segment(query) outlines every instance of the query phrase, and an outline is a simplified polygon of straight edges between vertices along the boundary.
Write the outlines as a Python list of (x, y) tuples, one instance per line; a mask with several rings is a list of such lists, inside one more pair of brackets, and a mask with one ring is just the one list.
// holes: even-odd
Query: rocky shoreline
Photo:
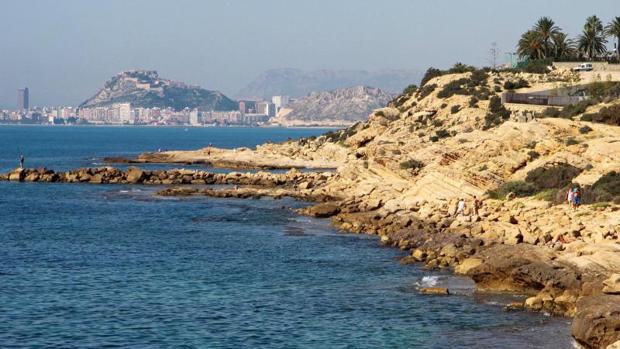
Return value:
[[(500, 92), (516, 83), (530, 86), (531, 91), (550, 89), (559, 84), (579, 84), (579, 77), (569, 72), (538, 74), (472, 70), (460, 73), (436, 72), (418, 89), (409, 89), (392, 101), (388, 107), (375, 111), (367, 121), (322, 136), (260, 145), (255, 148), (221, 149), (209, 147), (193, 151), (172, 151), (142, 154), (135, 159), (107, 159), (114, 162), (133, 163), (205, 164), (234, 169), (293, 169), (286, 173), (234, 173), (220, 174), (184, 169), (145, 171), (131, 166), (126, 172), (112, 168), (86, 169), (57, 173), (44, 169), (14, 171), (0, 178), (11, 181), (119, 184), (166, 185), (158, 195), (199, 195), (217, 197), (252, 198), (289, 196), (316, 203), (298, 211), (302, 214), (328, 218), (342, 231), (379, 235), (382, 244), (409, 251), (403, 262), (422, 262), (426, 267), (451, 269), (474, 280), (478, 291), (519, 293), (530, 296), (521, 304), (511, 304), (511, 309), (519, 308), (573, 317), (572, 337), (585, 348), (620, 348), (620, 126), (607, 123), (595, 114), (614, 103), (610, 98), (591, 101), (582, 108), (567, 107), (564, 111), (501, 102)], [(582, 206), (571, 208), (565, 202), (566, 190), (577, 186), (583, 190)], [(460, 199), (467, 202), (466, 209), (457, 215), (456, 206)], [(484, 200), (479, 211), (470, 209), (475, 198)], [(593, 115), (605, 122), (590, 122)], [(336, 169), (330, 172), (315, 169)]]
[[(79, 169), (60, 173), (45, 169), (17, 169), (1, 176), (0, 180), (27, 182), (153, 185), (169, 186), (156, 193), (163, 196), (202, 196), (244, 199), (266, 197), (277, 199), (287, 196), (316, 203), (297, 211), (301, 214), (331, 219), (334, 226), (343, 231), (379, 235), (382, 244), (410, 252), (402, 263), (422, 263), (429, 269), (452, 268), (455, 273), (470, 277), (480, 292), (512, 292), (531, 296), (523, 303), (507, 305), (512, 309), (527, 309), (546, 312), (561, 316), (574, 317), (572, 335), (578, 342), (593, 348), (603, 348), (617, 341), (620, 309), (620, 279), (609, 278), (606, 274), (577, 268), (565, 258), (577, 246), (522, 243), (522, 238), (507, 235), (499, 236), (485, 235), (484, 225), (492, 223), (518, 225), (518, 218), (511, 214), (501, 215), (502, 203), (489, 203), (480, 215), (455, 218), (449, 209), (454, 202), (447, 202), (441, 205), (433, 203), (422, 203), (406, 210), (388, 210), (384, 203), (350, 198), (346, 195), (336, 195), (327, 188), (337, 175), (329, 172), (303, 172), (293, 169), (285, 173), (212, 173), (205, 171), (179, 169), (146, 171), (132, 166), (125, 171), (111, 167)], [(575, 253), (584, 256), (584, 249)], [(441, 294), (447, 294), (449, 290), (441, 290)]]

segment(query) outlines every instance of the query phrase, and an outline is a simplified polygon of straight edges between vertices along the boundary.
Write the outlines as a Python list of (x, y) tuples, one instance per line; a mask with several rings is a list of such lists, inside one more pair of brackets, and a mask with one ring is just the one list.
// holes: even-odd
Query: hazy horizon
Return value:
[(113, 0), (99, 3), (76, 0), (40, 1), (4, 1), (1, 8), (7, 15), (0, 23), (0, 43), (3, 53), (0, 57), (0, 108), (15, 108), (16, 90), (26, 86), (30, 89), (31, 105), (76, 105), (94, 94), (110, 77), (123, 70), (140, 68), (157, 70), (162, 77), (198, 85), (208, 89), (219, 90), (232, 97), (244, 86), (265, 70), (280, 68), (352, 70), (414, 69), (423, 70), (430, 66), (447, 67), (458, 61), (479, 66), (487, 65), (491, 43), (496, 41), (504, 62), (504, 52), (513, 51), (519, 36), (541, 16), (549, 16), (572, 37), (578, 35), (587, 16), (596, 14), (606, 23), (617, 14), (617, 2), (610, 0), (589, 2), (587, 11), (560, 0), (537, 1), (528, 0), (510, 4), (491, 0), (454, 2), (446, 0), (430, 2), (407, 0), (389, 0), (382, 3), (349, 0), (304, 2), (283, 0), (211, 2), (181, 0), (174, 3), (142, 0), (128, 1)]

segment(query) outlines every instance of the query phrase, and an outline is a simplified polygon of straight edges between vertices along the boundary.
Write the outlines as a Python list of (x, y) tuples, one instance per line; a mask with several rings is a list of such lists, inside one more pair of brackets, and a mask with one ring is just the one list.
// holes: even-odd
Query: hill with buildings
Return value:
[(275, 95), (287, 95), (293, 97), (300, 97), (315, 91), (326, 91), (360, 85), (375, 86), (389, 93), (399, 93), (412, 82), (420, 81), (423, 72), (412, 70), (385, 70), (375, 71), (353, 70), (322, 70), (306, 71), (299, 69), (284, 68), (267, 70), (251, 82), (237, 94), (240, 99), (267, 99)]
[(161, 78), (156, 71), (148, 70), (133, 70), (121, 72), (105, 83), (104, 87), (93, 96), (82, 103), (79, 108), (103, 107), (118, 103), (131, 103), (132, 107), (151, 108), (171, 108), (175, 110), (181, 110), (185, 108), (205, 110), (227, 111), (237, 109), (237, 103), (218, 91), (207, 90), (197, 86), (188, 85), (184, 83)]
[(285, 126), (335, 126), (350, 125), (358, 121), (366, 120), (367, 116), (374, 110), (380, 108), (385, 107), (391, 99), (391, 95), (384, 92), (380, 89), (364, 86), (357, 86), (349, 88), (339, 89), (331, 91), (313, 92), (305, 96), (294, 101), (286, 107), (281, 109), (276, 118), (270, 120), (271, 123), (278, 124)]

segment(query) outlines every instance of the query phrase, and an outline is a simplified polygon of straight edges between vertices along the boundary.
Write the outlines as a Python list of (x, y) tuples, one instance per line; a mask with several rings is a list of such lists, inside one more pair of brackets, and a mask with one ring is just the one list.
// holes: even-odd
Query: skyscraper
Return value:
[(29, 90), (26, 86), (24, 89), (18, 89), (17, 92), (18, 105), (18, 109), (23, 111), (28, 110), (29, 110)]

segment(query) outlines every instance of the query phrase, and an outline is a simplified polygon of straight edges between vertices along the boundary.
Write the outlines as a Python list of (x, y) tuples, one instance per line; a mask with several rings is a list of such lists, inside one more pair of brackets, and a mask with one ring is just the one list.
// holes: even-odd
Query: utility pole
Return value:
[(499, 52), (498, 47), (496, 42), (492, 42), (491, 45), (491, 47), (489, 51), (489, 62), (492, 66), (493, 70), (497, 68), (497, 62), (499, 54)]

